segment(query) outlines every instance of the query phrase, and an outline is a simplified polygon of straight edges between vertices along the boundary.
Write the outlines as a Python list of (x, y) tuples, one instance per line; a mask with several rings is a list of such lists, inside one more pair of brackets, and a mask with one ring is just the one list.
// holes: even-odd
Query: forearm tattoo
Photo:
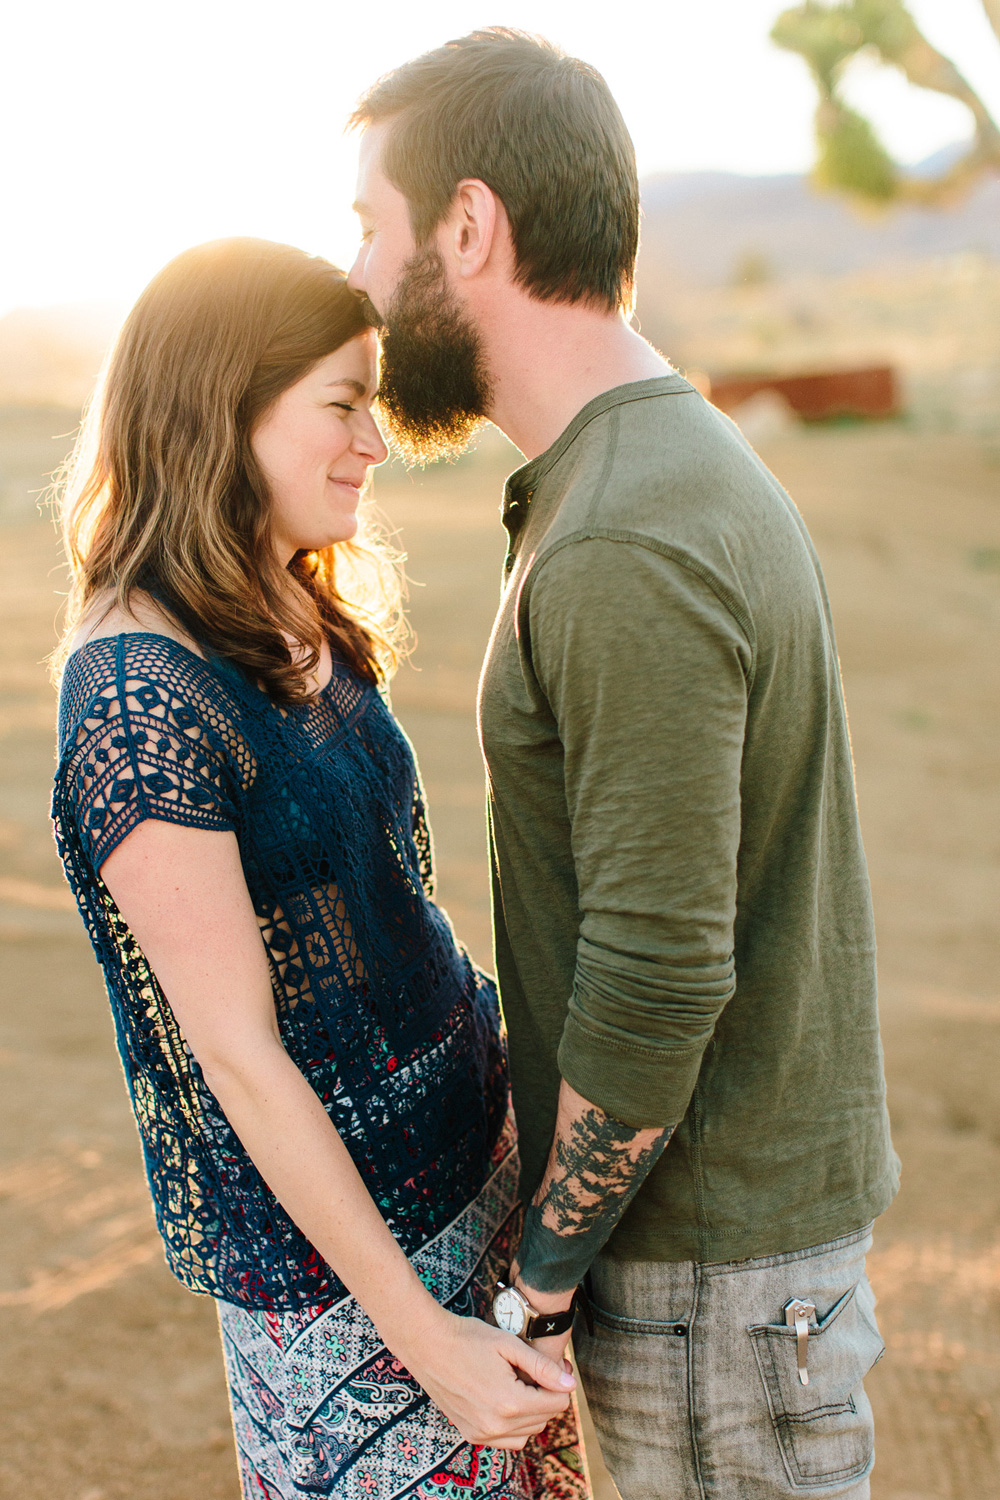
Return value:
[(548, 1173), (527, 1212), (518, 1258), (520, 1277), (526, 1286), (547, 1292), (568, 1291), (577, 1285), (664, 1150), (675, 1127), (667, 1127), (651, 1136), (650, 1130), (635, 1129), (610, 1118), (603, 1111), (591, 1105), (554, 1141), (555, 1163)]

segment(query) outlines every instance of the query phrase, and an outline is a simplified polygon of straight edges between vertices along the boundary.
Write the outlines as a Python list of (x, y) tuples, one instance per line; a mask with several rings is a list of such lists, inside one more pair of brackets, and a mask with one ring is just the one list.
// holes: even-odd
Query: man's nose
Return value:
[(362, 245), (348, 274), (347, 283), (349, 288), (358, 295), (365, 294), (364, 265), (366, 257), (366, 247)]

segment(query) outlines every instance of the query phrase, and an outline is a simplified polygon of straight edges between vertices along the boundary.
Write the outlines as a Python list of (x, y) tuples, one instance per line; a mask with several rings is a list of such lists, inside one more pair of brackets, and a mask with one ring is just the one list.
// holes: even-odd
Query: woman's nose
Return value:
[(360, 452), (373, 466), (379, 465), (385, 461), (388, 456), (388, 449), (380, 430), (373, 416), (369, 413), (367, 422), (357, 441), (357, 445)]

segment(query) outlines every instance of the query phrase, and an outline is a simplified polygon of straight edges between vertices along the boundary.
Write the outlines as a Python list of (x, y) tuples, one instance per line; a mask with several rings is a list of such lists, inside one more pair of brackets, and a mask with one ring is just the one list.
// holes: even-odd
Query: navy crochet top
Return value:
[(249, 1307), (289, 1309), (337, 1299), (346, 1289), (276, 1201), (230, 1127), (186, 1044), (157, 981), (99, 875), (103, 860), (145, 818), (235, 833), (267, 955), (283, 1045), (322, 1101), (388, 1224), (408, 1255), (443, 1228), (482, 1189), (506, 1110), (506, 1071), (495, 988), (458, 946), (445, 914), (433, 904), (431, 846), (412, 749), (378, 691), (336, 661), (330, 682), (308, 706), (280, 706), (231, 662), (200, 656), (165, 636), (142, 632), (93, 640), (71, 655), (62, 682), (53, 814), (57, 844), (107, 983), (122, 1060), (169, 1265), (185, 1286)]

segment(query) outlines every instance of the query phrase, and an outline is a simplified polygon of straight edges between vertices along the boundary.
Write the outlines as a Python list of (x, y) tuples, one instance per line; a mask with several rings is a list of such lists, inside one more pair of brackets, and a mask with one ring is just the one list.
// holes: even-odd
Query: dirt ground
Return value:
[[(838, 626), (880, 938), (884, 1036), (895, 1136), (905, 1167), (903, 1192), (879, 1226), (870, 1269), (889, 1352), (868, 1382), (879, 1426), (875, 1500), (989, 1500), (1000, 1495), (997, 1426), (1000, 1403), (1000, 995), (997, 988), (1000, 893), (1000, 467), (976, 439), (919, 435), (895, 428), (812, 432), (783, 439), (764, 454), (799, 502), (824, 560)], [(213, 1309), (172, 1282), (153, 1230), (103, 992), (50, 844), (46, 810), (52, 769), (53, 699), (40, 659), (50, 647), (58, 574), (51, 528), (15, 518), (0, 527), (0, 956), (3, 1000), (0, 1015), (0, 1494), (13, 1500), (236, 1500), (237, 1490)], [(420, 753), (435, 828), (442, 900), (477, 958), (489, 959), (481, 774), (473, 721), (475, 678), (497, 595), (502, 538), (495, 515), (501, 460), (481, 456), (454, 469), (388, 479), (379, 496), (410, 554), (411, 608), (420, 644), (395, 687), (395, 704)]]

